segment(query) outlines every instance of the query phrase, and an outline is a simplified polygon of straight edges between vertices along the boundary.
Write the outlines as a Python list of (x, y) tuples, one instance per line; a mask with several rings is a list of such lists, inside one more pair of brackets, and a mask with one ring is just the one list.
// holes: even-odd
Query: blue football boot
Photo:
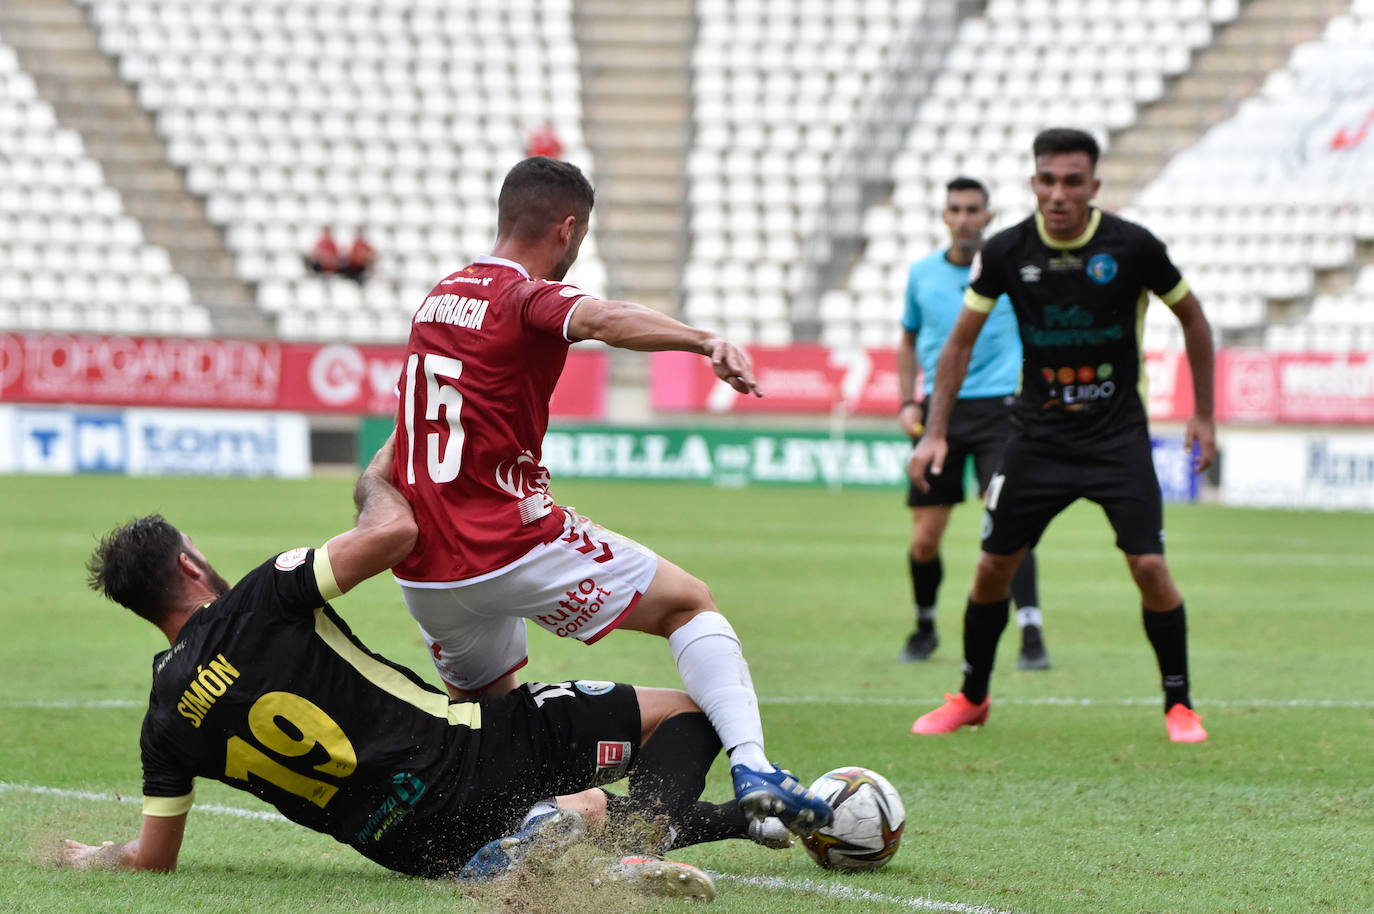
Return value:
[(771, 816), (777, 817), (788, 830), (800, 835), (806, 835), (830, 824), (833, 819), (833, 811), (827, 803), (804, 787), (790, 772), (775, 767), (772, 771), (760, 771), (741, 765), (734, 765), (731, 769), (734, 791), (741, 808), (749, 819), (759, 821)]

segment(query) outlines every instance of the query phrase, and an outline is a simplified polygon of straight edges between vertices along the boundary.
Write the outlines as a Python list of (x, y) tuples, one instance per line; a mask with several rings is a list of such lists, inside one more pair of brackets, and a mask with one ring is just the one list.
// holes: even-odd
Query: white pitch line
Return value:
[[(142, 804), (142, 796), (128, 796), (112, 792), (106, 793), (50, 787), (38, 785), (18, 784), (0, 781), (0, 793), (11, 792), (55, 796), (64, 798), (100, 801), (112, 801), (129, 804)], [(260, 810), (253, 810), (209, 804), (196, 804), (193, 808), (199, 812), (226, 815), (242, 818), (285, 822), (289, 821), (279, 813)]]
[(923, 897), (909, 898), (881, 893), (846, 885), (817, 882), (812, 880), (789, 880), (778, 877), (762, 876), (743, 876), (715, 873), (716, 880), (772, 889), (779, 889), (804, 892), (845, 900), (867, 901), (919, 911), (936, 912), (940, 914), (1010, 914), (1004, 911), (984, 906), (953, 902), (945, 902)]
[[(862, 900), (940, 914), (1010, 914), (1003, 911), (982, 906), (938, 901), (924, 897), (906, 898), (840, 884), (823, 883), (810, 880), (790, 880), (767, 876), (741, 876), (732, 874), (712, 873), (721, 881), (771, 889), (779, 889), (816, 894), (844, 900)], [(141, 797), (127, 796), (111, 792), (106, 793), (15, 783), (0, 781), (0, 793), (11, 792), (75, 799), (130, 804), (141, 803)], [(284, 823), (289, 821), (279, 813), (206, 804), (192, 807), (199, 812)]]

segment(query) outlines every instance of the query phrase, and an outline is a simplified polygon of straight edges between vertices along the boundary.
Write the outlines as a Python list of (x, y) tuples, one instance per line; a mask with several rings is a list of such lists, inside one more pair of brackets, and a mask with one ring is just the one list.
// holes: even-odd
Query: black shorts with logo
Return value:
[(638, 698), (632, 685), (597, 681), (579, 680), (552, 684), (526, 683), (504, 697), (481, 700), (483, 726), (474, 733), (461, 770), (453, 771), (447, 783), (434, 785), (436, 794), (420, 807), (424, 817), (398, 828), (396, 834), (366, 854), (386, 867), (414, 875), (438, 878), (455, 874), (484, 844), (511, 832), (534, 803), (562, 794), (571, 794), (624, 777), (638, 751), (642, 727)]
[(1128, 555), (1163, 554), (1163, 514), (1161, 493), (1154, 467), (1148, 430), (1141, 429), (1104, 441), (1092, 452), (1056, 448), (1054, 444), (1029, 441), (1016, 432), (1007, 440), (1002, 467), (988, 486), (981, 547), (991, 554), (1009, 555), (1026, 546), (1034, 547), (1051, 520), (1078, 498), (1086, 498), (1102, 506), (1116, 534), (1116, 546)]
[[(931, 491), (922, 493), (911, 483), (906, 504), (910, 507), (947, 506), (965, 501), (964, 477), (967, 458), (972, 456), (981, 494), (985, 489), (1001, 460), (1003, 448), (1011, 428), (1009, 419), (1015, 397), (1005, 397), (957, 399), (951, 411), (946, 437), (949, 451), (940, 476), (926, 475)], [(926, 420), (929, 402), (929, 397), (922, 403), (922, 423)]]

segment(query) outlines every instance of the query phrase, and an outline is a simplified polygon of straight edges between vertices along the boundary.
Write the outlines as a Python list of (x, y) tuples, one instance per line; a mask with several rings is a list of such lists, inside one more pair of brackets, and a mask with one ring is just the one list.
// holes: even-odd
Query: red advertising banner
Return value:
[[(652, 404), (657, 409), (670, 412), (759, 413), (823, 413), (842, 402), (852, 414), (895, 415), (898, 404), (894, 350), (888, 349), (832, 350), (820, 345), (796, 345), (787, 347), (748, 347), (765, 397), (742, 397), (716, 379), (706, 359), (682, 353), (655, 353), (653, 359)], [(1281, 353), (1226, 349), (1217, 354), (1215, 381), (1215, 414), (1218, 421), (1329, 424), (1374, 424), (1374, 353)], [(1193, 414), (1192, 376), (1185, 353), (1179, 349), (1145, 353), (1149, 416), (1158, 421), (1184, 421)]]
[[(401, 345), (333, 344), (187, 338), (150, 338), (78, 334), (0, 333), (0, 401), (35, 403), (77, 403), (95, 405), (267, 409), (320, 413), (389, 415), (395, 412), (395, 392), (406, 350)], [(567, 363), (551, 404), (551, 413), (559, 418), (604, 419), (609, 364), (604, 351), (570, 350)]]
[(1144, 358), (1144, 368), (1147, 380), (1147, 413), (1151, 420), (1172, 421), (1185, 421), (1193, 415), (1193, 397), (1192, 376), (1185, 352), (1178, 350), (1148, 351)]
[(1374, 353), (1269, 352), (1245, 350), (1224, 350), (1218, 354), (1217, 377), (1217, 416), (1228, 421), (1325, 424), (1374, 424)]
[(673, 352), (653, 353), (651, 365), (652, 384), (651, 398), (654, 408), (666, 411), (760, 413), (806, 413), (829, 412), (838, 404), (844, 404), (848, 411), (861, 414), (896, 415), (900, 402), (897, 388), (895, 351), (891, 349), (831, 349), (825, 346), (800, 344), (786, 347), (747, 347), (764, 397), (741, 396), (716, 378), (708, 361), (698, 355)]

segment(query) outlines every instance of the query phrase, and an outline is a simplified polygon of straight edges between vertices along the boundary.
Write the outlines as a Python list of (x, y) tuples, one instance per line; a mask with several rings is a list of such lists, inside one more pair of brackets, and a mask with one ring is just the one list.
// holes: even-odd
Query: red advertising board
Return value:
[(741, 396), (717, 380), (708, 361), (698, 355), (674, 352), (652, 354), (652, 406), (663, 411), (763, 413), (809, 413), (828, 412), (841, 403), (848, 411), (861, 414), (895, 415), (900, 402), (897, 391), (895, 350), (889, 349), (831, 349), (822, 345), (798, 345), (783, 347), (748, 347), (764, 397)]
[(1324, 424), (1374, 424), (1374, 353), (1269, 352), (1245, 350), (1225, 350), (1218, 354), (1217, 377), (1217, 415), (1227, 421)]
[[(706, 359), (682, 353), (654, 354), (652, 400), (655, 409), (678, 412), (827, 413), (841, 402), (853, 414), (894, 415), (898, 405), (894, 350), (886, 349), (832, 350), (819, 344), (782, 347), (748, 347), (765, 397), (742, 397), (716, 379)], [(1374, 353), (1279, 353), (1243, 350), (1224, 350), (1217, 353), (1215, 379), (1215, 415), (1218, 421), (1331, 424), (1374, 424)], [(1162, 421), (1183, 421), (1193, 414), (1192, 376), (1186, 355), (1181, 349), (1145, 353), (1149, 417)]]
[[(304, 412), (387, 415), (395, 411), (395, 392), (406, 350), (401, 345), (331, 344), (188, 338), (125, 337), (88, 334), (0, 333), (0, 401), (36, 403), (78, 403), (94, 405), (272, 409)], [(603, 419), (609, 371), (605, 352), (573, 349), (552, 401), (551, 412), (560, 418)]]

